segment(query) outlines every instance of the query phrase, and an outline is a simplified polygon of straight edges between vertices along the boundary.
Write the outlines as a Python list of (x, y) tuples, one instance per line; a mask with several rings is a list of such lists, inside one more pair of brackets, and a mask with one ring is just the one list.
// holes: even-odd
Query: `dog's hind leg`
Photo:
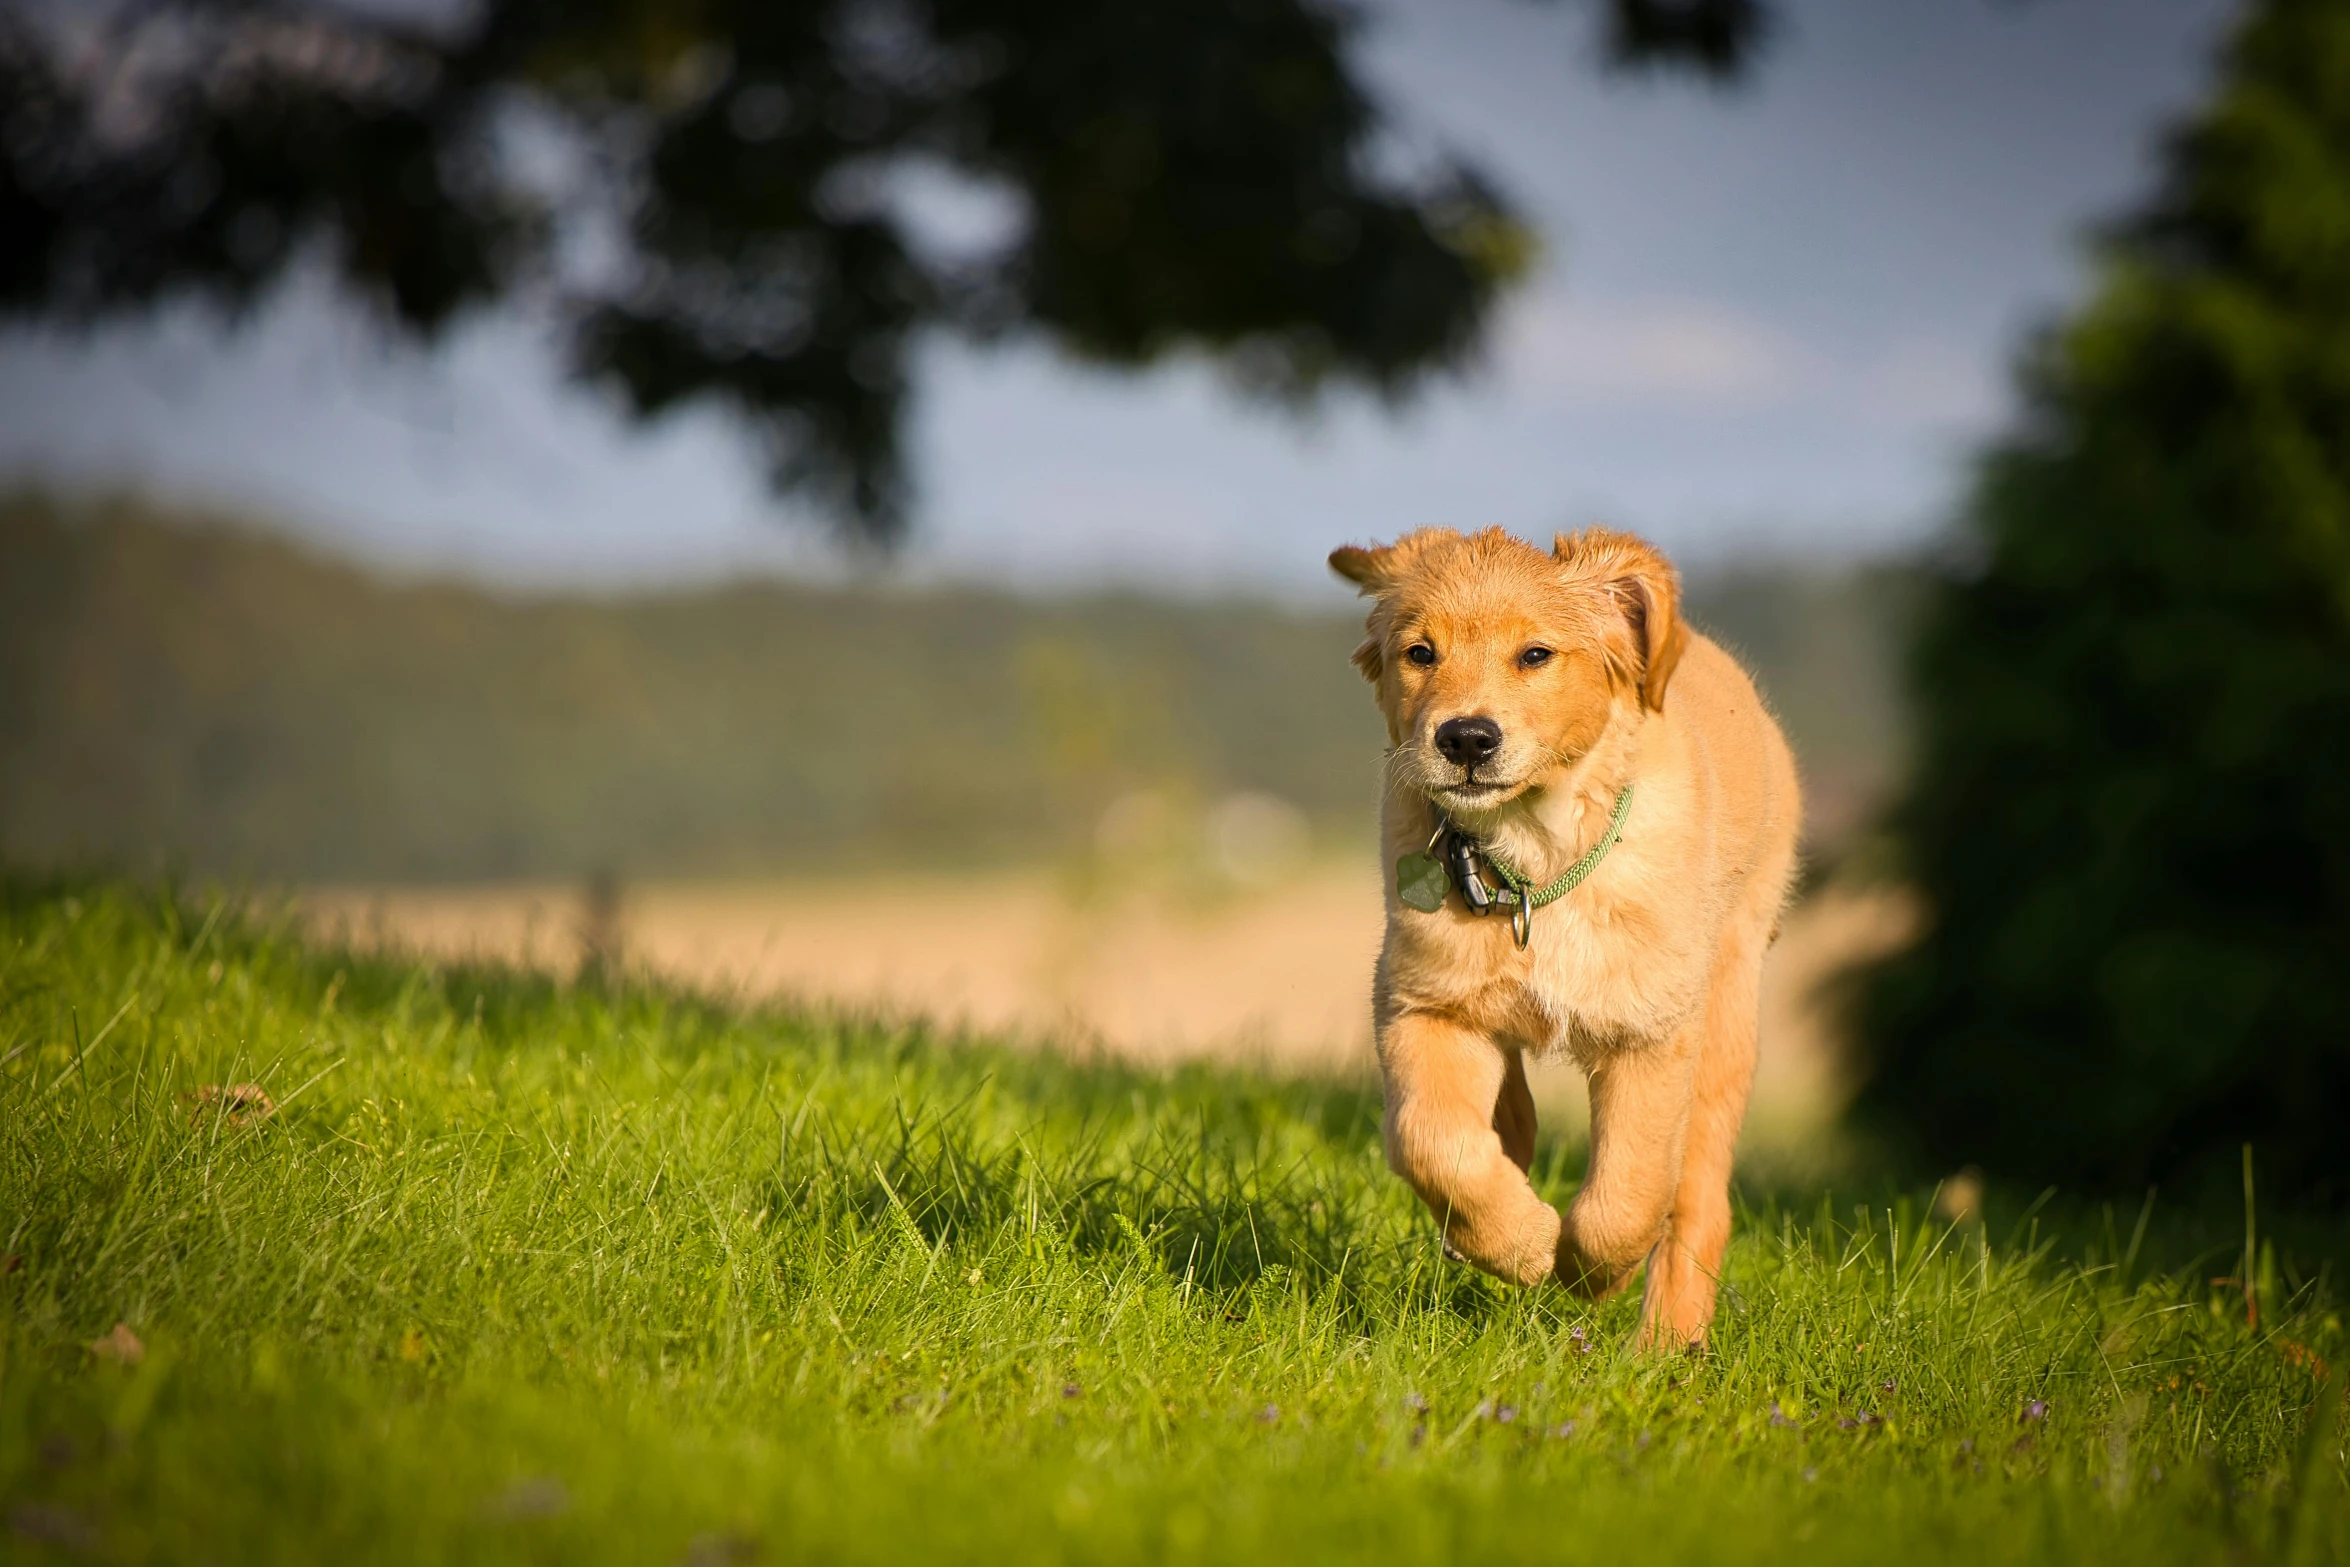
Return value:
[(1493, 1114), (1493, 1127), (1501, 1141), (1505, 1155), (1522, 1171), (1530, 1172), (1538, 1130), (1536, 1110), (1525, 1070), (1522, 1051), (1510, 1051), (1505, 1054), (1505, 1072)]
[(1703, 1344), (1714, 1313), (1720, 1274), (1732, 1226), (1729, 1189), (1734, 1155), (1755, 1070), (1759, 1011), (1760, 970), (1768, 926), (1759, 925), (1726, 941), (1708, 996), (1679, 1181), (1667, 1230), (1650, 1260), (1642, 1313), (1641, 1340), (1647, 1347), (1673, 1349)]
[(1699, 1028), (1695, 1022), (1667, 1040), (1613, 1049), (1590, 1068), (1592, 1148), (1587, 1179), (1567, 1213), (1556, 1263), (1558, 1279), (1576, 1292), (1598, 1298), (1619, 1289), (1657, 1244), (1664, 1231), (1679, 1182)]
[(1504, 1279), (1531, 1284), (1552, 1274), (1560, 1229), (1558, 1212), (1536, 1195), (1525, 1172), (1534, 1141), (1532, 1103), (1518, 1059), (1482, 1034), (1438, 1014), (1406, 1012), (1391, 1019), (1381, 1033), (1380, 1054), (1386, 1090), (1385, 1139), (1388, 1161), (1438, 1217), (1450, 1247), (1464, 1259)]

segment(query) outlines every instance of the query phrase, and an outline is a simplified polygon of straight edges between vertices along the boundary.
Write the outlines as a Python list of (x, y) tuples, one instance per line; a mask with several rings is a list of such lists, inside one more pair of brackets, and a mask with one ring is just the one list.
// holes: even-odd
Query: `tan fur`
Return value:
[[(1391, 739), (1382, 821), (1388, 916), (1374, 992), (1388, 1160), (1438, 1216), (1451, 1248), (1482, 1269), (1527, 1284), (1551, 1277), (1589, 1296), (1613, 1292), (1646, 1260), (1641, 1341), (1664, 1348), (1704, 1342), (1731, 1223), (1727, 1182), (1755, 1062), (1760, 966), (1792, 882), (1800, 811), (1795, 765), (1778, 728), (1737, 662), (1682, 622), (1677, 574), (1660, 553), (1633, 536), (1596, 529), (1559, 537), (1551, 555), (1504, 534), (1421, 530), (1384, 549), (1341, 548), (1330, 564), (1375, 601), (1355, 663), (1374, 684)], [(1455, 893), (1433, 914), (1397, 900), (1395, 861), (1426, 846), (1437, 824), (1432, 799), (1538, 883), (1552, 879), (1596, 842), (1626, 781), (1636, 790), (1622, 839), (1581, 887), (1534, 915), (1529, 949), (1517, 949), (1506, 917), (1474, 917)], [(1528, 1183), (1536, 1123), (1522, 1058), (1564, 1050), (1589, 1076), (1593, 1134), (1588, 1178), (1563, 1218)], [(1471, 715), (1497, 720), (1505, 737), (1496, 758), (1465, 773), (1435, 748), (1436, 725)], [(1438, 661), (1423, 669), (1407, 653), (1424, 642)], [(1553, 652), (1538, 668), (1520, 661), (1537, 644)]]

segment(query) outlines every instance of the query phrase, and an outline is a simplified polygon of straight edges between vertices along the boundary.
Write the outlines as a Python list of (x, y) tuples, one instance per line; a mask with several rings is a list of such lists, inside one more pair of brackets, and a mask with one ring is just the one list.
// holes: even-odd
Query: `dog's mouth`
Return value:
[(1524, 787), (1523, 781), (1506, 781), (1480, 775), (1483, 768), (1459, 769), (1461, 775), (1458, 781), (1432, 784), (1426, 792), (1439, 803), (1457, 809), (1475, 810), (1497, 806), (1515, 797)]

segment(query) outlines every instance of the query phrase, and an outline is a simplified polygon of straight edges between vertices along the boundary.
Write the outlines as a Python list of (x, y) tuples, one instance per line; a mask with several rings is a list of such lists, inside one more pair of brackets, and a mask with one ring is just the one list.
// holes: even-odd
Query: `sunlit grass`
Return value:
[[(1376, 1098), (1362, 1086), (1195, 1069), (1168, 1075), (701, 1003), (658, 990), (569, 988), (504, 972), (436, 973), (315, 953), (223, 911), (95, 883), (12, 889), (0, 906), (0, 1481), (12, 1550), (132, 1560), (969, 1560), (1316, 1559), (1818, 1560), (2350, 1559), (2340, 1427), (2311, 1419), (2344, 1338), (2326, 1284), (2277, 1261), (2252, 1328), (2231, 1252), (2194, 1257), (2187, 1229), (1990, 1214), (1989, 1225), (1937, 1223), (1922, 1193), (1861, 1204), (1819, 1193), (1748, 1196), (1714, 1350), (1702, 1360), (1643, 1360), (1625, 1349), (1635, 1306), (1507, 1290), (1443, 1261), (1431, 1227), (1378, 1159)], [(262, 1084), (276, 1113), (243, 1122), (206, 1085)], [(1578, 1161), (1547, 1147), (1543, 1179), (1564, 1196)]]

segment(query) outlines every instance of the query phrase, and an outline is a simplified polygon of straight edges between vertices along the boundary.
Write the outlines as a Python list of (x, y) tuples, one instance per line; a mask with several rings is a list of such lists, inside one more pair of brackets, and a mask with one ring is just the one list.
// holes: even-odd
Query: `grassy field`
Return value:
[[(2185, 1216), (2027, 1213), (1995, 1197), (1980, 1222), (1938, 1223), (1926, 1195), (1748, 1191), (1713, 1353), (1663, 1362), (1626, 1353), (1632, 1306), (1505, 1290), (1442, 1260), (1433, 1229), (1379, 1163), (1375, 1097), (1361, 1085), (1193, 1067), (1168, 1074), (706, 1004), (682, 994), (354, 959), (116, 883), (0, 887), (0, 1554), (120, 1561), (1606, 1560), (1611, 1561), (2350, 1561), (2341, 1429), (2322, 1369), (2346, 1350), (2326, 1281), (2297, 1272), (2331, 1245), (2323, 1229), (2252, 1247), (2261, 1319), (2247, 1325), (2238, 1234), (2203, 1236)], [(1538, 1169), (1554, 1195), (1571, 1189), (1575, 1150), (1547, 1146)], [(265, 1119), (204, 1088), (252, 1082), (274, 1099)]]

